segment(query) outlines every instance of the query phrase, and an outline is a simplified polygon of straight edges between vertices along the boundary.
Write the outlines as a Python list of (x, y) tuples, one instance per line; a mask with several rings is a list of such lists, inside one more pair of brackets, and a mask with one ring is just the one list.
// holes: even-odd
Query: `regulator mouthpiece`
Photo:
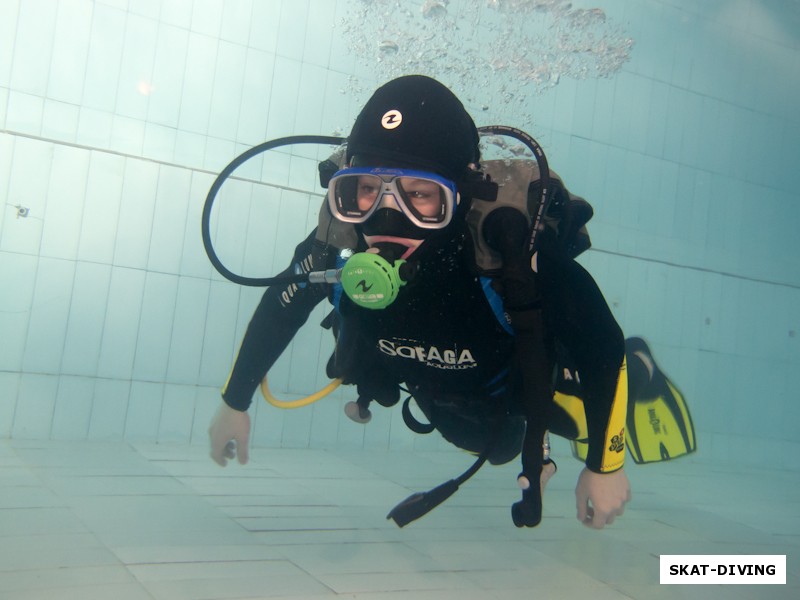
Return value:
[(349, 258), (342, 269), (340, 276), (343, 289), (349, 298), (360, 307), (371, 309), (383, 309), (389, 306), (397, 297), (400, 287), (407, 284), (400, 273), (405, 264), (405, 260), (395, 260), (393, 264), (379, 254), (371, 252), (359, 252)]

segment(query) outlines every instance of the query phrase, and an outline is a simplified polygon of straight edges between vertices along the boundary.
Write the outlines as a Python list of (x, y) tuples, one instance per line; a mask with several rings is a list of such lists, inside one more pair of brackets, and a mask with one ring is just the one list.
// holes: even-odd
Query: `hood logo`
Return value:
[(381, 119), (381, 123), (384, 129), (389, 129), (389, 130), (397, 128), (402, 122), (403, 118), (401, 113), (397, 109), (393, 109), (388, 111), (383, 115)]

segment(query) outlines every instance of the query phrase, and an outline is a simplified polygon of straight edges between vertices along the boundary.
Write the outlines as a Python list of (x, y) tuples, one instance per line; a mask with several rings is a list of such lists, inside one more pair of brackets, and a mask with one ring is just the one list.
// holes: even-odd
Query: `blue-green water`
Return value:
[[(647, 336), (662, 364), (689, 398), (700, 437), (699, 459), (798, 469), (800, 402), (791, 376), (800, 361), (797, 337), (800, 275), (796, 237), (800, 216), (794, 162), (800, 154), (800, 61), (797, 54), (800, 13), (797, 2), (635, 0), (588, 3), (532, 2), (431, 2), (294, 1), (184, 2), (4, 0), (0, 5), (0, 331), (0, 437), (64, 440), (140, 440), (205, 444), (205, 429), (260, 291), (239, 288), (213, 273), (199, 240), (199, 213), (213, 176), (239, 152), (266, 139), (301, 133), (346, 135), (359, 106), (378, 83), (403, 72), (427, 72), (452, 86), (481, 125), (500, 122), (527, 129), (544, 146), (552, 167), (596, 208), (591, 228), (594, 248), (580, 259), (597, 278), (626, 333)], [(238, 181), (245, 199), (221, 216), (216, 235), (236, 267), (268, 275), (282, 269), (294, 245), (313, 227), (318, 209), (313, 164), (324, 150), (272, 157), (254, 176), (287, 189)], [(341, 391), (313, 408), (284, 414), (257, 403), (254, 442), (265, 447), (443, 448), (437, 440), (416, 439), (388, 412), (364, 429), (347, 423), (340, 406), (351, 392)], [(328, 333), (312, 325), (325, 315), (321, 307), (271, 373), (272, 388), (289, 399), (320, 388), (331, 343)]]

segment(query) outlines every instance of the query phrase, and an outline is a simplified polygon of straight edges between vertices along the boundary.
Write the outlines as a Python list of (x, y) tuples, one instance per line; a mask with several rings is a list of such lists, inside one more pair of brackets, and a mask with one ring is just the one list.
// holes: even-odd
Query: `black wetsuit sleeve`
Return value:
[(583, 390), (589, 440), (589, 448), (586, 464), (589, 469), (598, 472), (610, 472), (621, 467), (624, 460), (624, 448), (612, 441), (621, 437), (620, 427), (624, 427), (625, 407), (627, 401), (624, 365), (624, 336), (594, 279), (580, 264), (557, 251), (549, 251), (543, 248), (537, 258), (539, 279), (546, 326), (563, 345), (576, 365)]
[[(244, 411), (249, 407), (253, 395), (264, 376), (288, 345), (315, 307), (327, 295), (327, 286), (319, 284), (307, 285), (290, 284), (270, 286), (265, 292), (249, 323), (231, 373), (222, 393), (223, 400), (232, 408)], [(281, 275), (294, 274), (296, 264), (306, 271), (330, 268), (329, 261), (335, 261), (335, 252), (326, 252), (315, 239), (314, 231), (296, 248), (291, 265)]]

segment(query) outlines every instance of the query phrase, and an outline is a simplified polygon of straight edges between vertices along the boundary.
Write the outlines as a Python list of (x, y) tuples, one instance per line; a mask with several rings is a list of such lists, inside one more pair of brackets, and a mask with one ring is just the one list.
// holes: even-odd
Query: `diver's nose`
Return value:
[(378, 209), (385, 208), (389, 208), (397, 211), (402, 213), (402, 210), (398, 201), (395, 195), (391, 193), (383, 193), (379, 201)]

